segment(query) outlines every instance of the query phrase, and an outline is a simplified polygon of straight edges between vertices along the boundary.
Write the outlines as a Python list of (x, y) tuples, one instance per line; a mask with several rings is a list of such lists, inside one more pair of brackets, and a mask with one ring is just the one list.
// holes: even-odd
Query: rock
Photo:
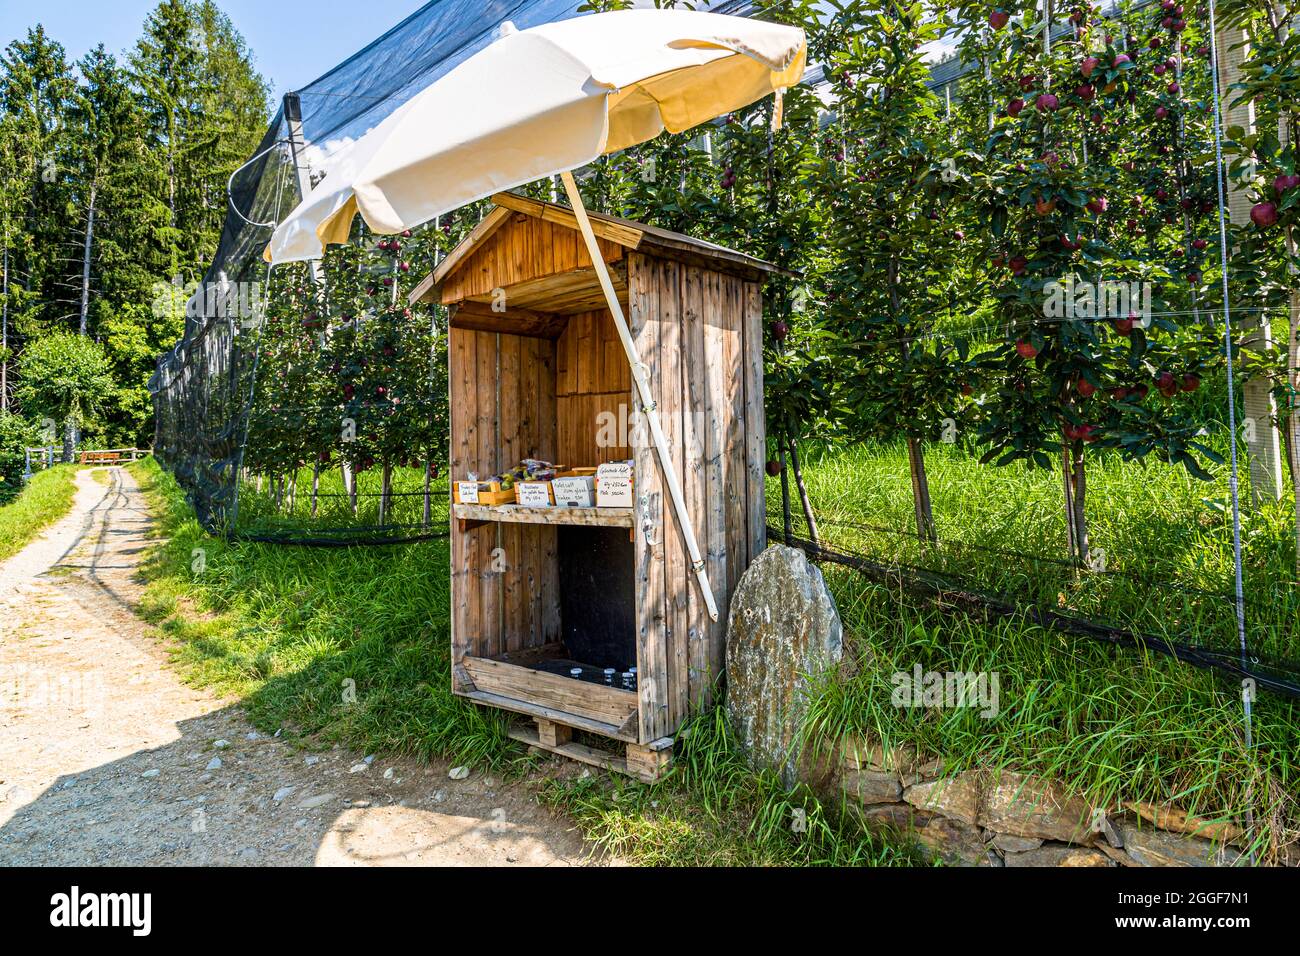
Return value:
[(336, 795), (332, 793), (326, 793), (305, 799), (298, 804), (299, 808), (304, 809), (313, 809), (327, 804), (336, 799)]
[(363, 758), (365, 764), (369, 765), (373, 763), (375, 759), (375, 755), (368, 755)]
[(205, 769), (208, 771), (214, 771), (222, 767), (222, 760), (218, 757), (213, 757), (210, 762), (206, 765)]
[(278, 803), (282, 801), (287, 797), (294, 792), (296, 788), (293, 786), (287, 786), (279, 788), (275, 791), (272, 798), (274, 802)]
[(1179, 809), (1171, 807), (1161, 807), (1145, 802), (1132, 801), (1125, 804), (1126, 808), (1159, 829), (1190, 835), (1194, 835), (1218, 842), (1237, 843), (1244, 837), (1244, 830), (1223, 820), (1211, 820), (1201, 817), (1191, 816)]
[(469, 775), (469, 768), (466, 766), (458, 766), (450, 770), (448, 775), (451, 780), (455, 780), (457, 781), (466, 779)]
[(352, 766), (349, 770), (349, 774), (354, 774), (368, 771), (369, 765), (365, 763), (359, 763)]
[(902, 788), (896, 774), (891, 772), (868, 770), (856, 770), (844, 773), (841, 780), (841, 788), (843, 792), (864, 804), (894, 803), (900, 801)]
[(810, 694), (826, 672), (837, 668), (842, 654), (843, 633), (836, 606), (819, 570), (799, 550), (775, 544), (760, 554), (742, 576), (730, 604), (726, 645), (727, 701), (729, 720), (753, 766), (776, 768), (786, 786), (791, 788), (800, 776), (797, 746)]
[(917, 840), (933, 854), (946, 862), (974, 866), (988, 864), (985, 846), (978, 829), (972, 825), (940, 815), (935, 815), (914, 829)]
[(1006, 834), (995, 834), (990, 842), (991, 845), (1005, 853), (1025, 853), (1039, 848), (1043, 843), (1043, 839), (1022, 837)]
[(294, 824), (295, 829), (302, 829), (308, 826), (308, 819), (302, 818), (298, 820)]
[(261, 736), (256, 730), (251, 731), (245, 735), (245, 739), (250, 741), (254, 741), (259, 740)]
[(886, 803), (867, 806), (861, 812), (862, 819), (869, 826), (887, 827), (899, 831), (909, 831), (918, 825), (918, 815), (920, 824), (928, 820), (928, 814), (921, 814), (906, 803)]
[(315, 755), (309, 755), (305, 757), (305, 766), (313, 766), (320, 762), (320, 758)]
[(383, 779), (389, 780), (393, 779), (394, 775), (394, 769), (390, 767), (391, 768), (386, 769), (383, 775)]
[(1102, 852), (1109, 858), (1118, 864), (1122, 866), (1132, 867), (1137, 865), (1129, 855), (1122, 850), (1104, 841), (1100, 841), (1096, 844), (1096, 848)]
[(229, 741), (225, 739), (218, 739), (214, 741), (212, 746), (216, 749), (223, 749), (229, 747)]
[(979, 817), (981, 788), (979, 779), (973, 771), (966, 771), (953, 778), (946, 778), (912, 785), (905, 790), (903, 797), (905, 801), (916, 807), (950, 817), (972, 826), (976, 825)]
[(1004, 860), (1007, 867), (1109, 867), (1113, 865), (1106, 855), (1096, 850), (1058, 844), (1052, 844), (1022, 852), (1010, 852), (1005, 854)]
[(160, 774), (160, 770), (156, 768), (152, 768), (143, 772), (140, 776), (143, 778), (157, 778)]
[(1141, 866), (1177, 866), (1200, 867), (1231, 866), (1239, 859), (1240, 853), (1227, 847), (1199, 838), (1165, 832), (1150, 827), (1143, 829), (1130, 825), (1121, 825), (1120, 830), (1126, 852), (1132, 860)]
[(1090, 806), (1080, 798), (1069, 794), (1056, 785), (1020, 774), (1004, 771), (988, 782), (984, 792), (978, 822), (982, 826), (1000, 833), (1087, 845), (1095, 841), (1096, 834), (1091, 828), (1092, 815)]

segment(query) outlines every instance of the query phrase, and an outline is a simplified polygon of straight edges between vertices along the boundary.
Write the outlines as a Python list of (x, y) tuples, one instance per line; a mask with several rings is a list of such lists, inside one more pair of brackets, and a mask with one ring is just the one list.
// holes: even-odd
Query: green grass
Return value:
[[(1043, 775), (1084, 791), (1102, 807), (1140, 798), (1217, 818), (1254, 810), (1264, 851), (1296, 838), (1300, 709), (1289, 699), (1262, 692), (1256, 701), (1253, 751), (1244, 750), (1239, 689), (1229, 679), (1146, 652), (1120, 649), (1038, 627), (1017, 616), (986, 621), (926, 603), (829, 564), (825, 570), (845, 623), (849, 677), (824, 687), (813, 702), (809, 736), (822, 744), (865, 735), (947, 758), (949, 769), (1004, 768)], [(519, 770), (529, 761), (505, 735), (506, 717), (455, 699), (448, 687), (448, 558), (445, 541), (386, 548), (316, 549), (217, 542), (202, 533), (173, 481), (148, 460), (135, 468), (162, 512), (168, 541), (149, 567), (148, 614), (178, 640), (177, 656), (195, 680), (242, 698), (259, 728), (287, 728), (312, 739)], [(925, 547), (909, 534), (912, 507), (903, 449), (866, 445), (813, 456), (805, 470), (828, 538), (883, 560), (933, 568), (984, 590), (1155, 633), (1231, 646), (1231, 554), (1222, 469), (1208, 485), (1172, 468), (1102, 459), (1089, 467), (1093, 542), (1108, 553), (1107, 573), (1077, 573), (1065, 565), (1059, 477), (1048, 473), (981, 466), (960, 446), (936, 446), (927, 455), (942, 547)], [(699, 716), (679, 741), (675, 771), (652, 788), (598, 774), (552, 780), (539, 796), (569, 813), (593, 842), (638, 864), (910, 864), (918, 859), (905, 845), (870, 835), (846, 806), (782, 790), (771, 776), (747, 769), (730, 744), (720, 709)], [(1251, 637), (1259, 645), (1297, 657), (1289, 523), (1284, 505), (1247, 516), (1245, 532)], [(926, 670), (998, 673), (1001, 712), (986, 720), (972, 710), (906, 709), (890, 705), (891, 675), (919, 663)], [(247, 484), (241, 500), (259, 527), (306, 524), (301, 483), (295, 518)], [(780, 526), (779, 484), (768, 486), (773, 525)], [(398, 487), (419, 486), (418, 472), (397, 473)], [(205, 569), (193, 571), (194, 548), (204, 548)], [(347, 680), (356, 682), (356, 703), (343, 700)]]
[[(131, 468), (161, 519), (162, 543), (147, 562), (144, 614), (175, 640), (175, 658), (193, 683), (241, 699), (253, 723), (267, 733), (282, 728), (308, 746), (336, 741), (362, 750), (441, 757), (510, 772), (522, 770), (535, 761), (505, 735), (508, 716), (470, 704), (450, 693), (448, 614), (449, 558), (446, 541), (377, 548), (322, 549), (225, 542), (204, 534), (173, 478), (148, 458)], [(570, 813), (593, 843), (634, 863), (696, 865), (853, 863), (902, 864), (918, 858), (871, 835), (847, 811), (824, 809), (807, 792), (785, 794), (772, 776), (751, 772), (730, 748), (717, 710), (702, 716), (679, 744), (677, 770), (653, 788), (601, 775), (549, 782), (538, 796), (550, 805)], [(249, 482), (241, 497), (261, 528), (273, 527), (284, 514)], [(355, 704), (344, 700), (345, 681), (355, 682)]]
[(325, 549), (228, 542), (204, 534), (173, 479), (148, 458), (132, 469), (161, 518), (161, 534), (168, 540), (148, 560), (144, 614), (177, 641), (176, 657), (196, 684), (242, 699), (253, 723), (263, 730), (282, 728), (322, 741), (345, 743), (363, 750), (434, 756), (496, 767), (515, 755), (507, 746), (505, 717), (452, 696), (449, 684), (448, 592), (449, 557), (446, 540), (399, 547)]
[(0, 560), (4, 560), (20, 551), (45, 528), (69, 512), (76, 492), (75, 480), (76, 468), (72, 465), (58, 465), (53, 468), (37, 472), (15, 499), (0, 507)]
[[(1273, 848), (1296, 839), (1300, 710), (1297, 701), (1261, 690), (1254, 709), (1254, 749), (1245, 751), (1240, 686), (1230, 679), (1151, 652), (1116, 648), (1033, 625), (1021, 616), (984, 621), (872, 583), (850, 570), (829, 565), (824, 569), (843, 616), (852, 677), (826, 686), (814, 704), (808, 737), (828, 741), (867, 736), (948, 759), (950, 770), (1006, 768), (1050, 777), (1085, 792), (1101, 807), (1135, 799), (1170, 804), (1212, 817), (1241, 816), (1249, 805), (1260, 825), (1260, 840)], [(1237, 642), (1230, 594), (1232, 578), (1230, 525), (1217, 500), (1227, 492), (1221, 468), (1212, 484), (1193, 480), (1180, 469), (1103, 459), (1089, 466), (1091, 538), (1110, 558), (1106, 574), (1078, 573), (1060, 563), (1066, 542), (1058, 474), (979, 466), (961, 447), (935, 447), (926, 452), (941, 544), (936, 550), (897, 530), (913, 528), (906, 454), (901, 447), (862, 446), (821, 456), (808, 467), (808, 484), (828, 541), (881, 560), (941, 571), (989, 593), (1171, 638), (1230, 648)], [(1247, 618), (1252, 647), (1300, 660), (1286, 503), (1245, 516)], [(902, 708), (891, 705), (892, 675), (918, 665), (925, 671), (997, 673), (1000, 681), (1000, 714), (985, 720), (973, 709)], [(775, 526), (780, 527), (780, 487), (768, 488)]]

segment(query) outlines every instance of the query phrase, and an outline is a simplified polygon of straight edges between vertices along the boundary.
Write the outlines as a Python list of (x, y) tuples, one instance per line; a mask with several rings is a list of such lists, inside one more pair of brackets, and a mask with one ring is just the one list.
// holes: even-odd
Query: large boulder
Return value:
[(819, 569), (810, 563), (802, 551), (776, 544), (760, 554), (741, 578), (730, 605), (726, 651), (728, 713), (732, 727), (754, 766), (776, 768), (788, 788), (799, 778), (800, 755), (797, 743), (812, 690), (828, 671), (837, 668), (842, 655), (842, 628), (836, 606)]

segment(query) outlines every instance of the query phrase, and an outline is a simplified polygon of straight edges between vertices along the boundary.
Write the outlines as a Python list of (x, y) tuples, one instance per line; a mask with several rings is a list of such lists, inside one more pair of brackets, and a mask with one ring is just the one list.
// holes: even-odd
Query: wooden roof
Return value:
[[(599, 213), (588, 213), (596, 237), (628, 249), (692, 263), (758, 280), (772, 273), (796, 277), (796, 273), (761, 259), (709, 242), (653, 226)], [(506, 192), (493, 195), (494, 208), (410, 294), (410, 302), (430, 301), (443, 281), (469, 260), (477, 249), (516, 213), (541, 219), (578, 232), (576, 216), (569, 207), (533, 199), (514, 193)]]

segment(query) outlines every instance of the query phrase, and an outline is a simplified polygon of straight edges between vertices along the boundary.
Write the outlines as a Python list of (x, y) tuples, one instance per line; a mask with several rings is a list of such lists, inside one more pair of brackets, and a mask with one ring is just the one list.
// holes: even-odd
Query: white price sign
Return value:
[(520, 482), (516, 485), (518, 502), (521, 506), (534, 507), (551, 507), (551, 502), (548, 482)]

